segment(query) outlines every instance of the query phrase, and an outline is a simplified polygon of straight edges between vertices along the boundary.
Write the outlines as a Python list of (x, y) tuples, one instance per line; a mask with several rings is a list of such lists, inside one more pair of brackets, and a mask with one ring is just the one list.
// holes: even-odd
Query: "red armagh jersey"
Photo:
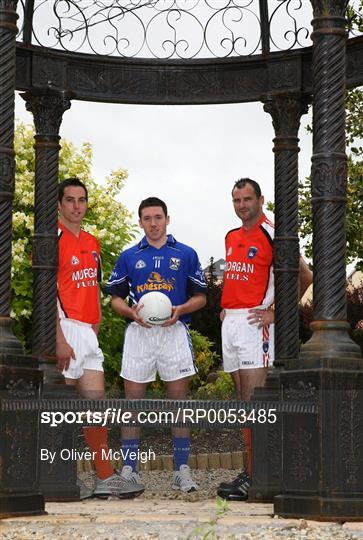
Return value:
[(273, 303), (274, 299), (273, 263), (273, 250), (274, 226), (264, 214), (259, 221), (250, 229), (246, 231), (243, 227), (229, 231), (226, 236), (226, 265), (224, 271), (224, 283), (221, 304), (222, 308), (231, 309), (250, 308), (263, 305), (267, 307)]
[(99, 285), (101, 271), (100, 260), (100, 246), (95, 237), (81, 229), (79, 237), (75, 236), (72, 232), (59, 222), (58, 227), (58, 233), (59, 265), (57, 277), (58, 297), (58, 309), (60, 318), (68, 318), (91, 324), (96, 324), (100, 322)]

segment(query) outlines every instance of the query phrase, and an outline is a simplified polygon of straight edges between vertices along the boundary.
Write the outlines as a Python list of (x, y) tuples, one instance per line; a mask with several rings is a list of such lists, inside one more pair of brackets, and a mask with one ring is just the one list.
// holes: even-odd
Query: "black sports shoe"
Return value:
[(251, 485), (251, 481), (249, 476), (246, 471), (244, 471), (238, 475), (236, 479), (229, 483), (223, 482), (220, 484), (217, 493), (221, 498), (228, 500), (238, 500), (242, 501), (247, 500), (248, 496), (248, 490)]

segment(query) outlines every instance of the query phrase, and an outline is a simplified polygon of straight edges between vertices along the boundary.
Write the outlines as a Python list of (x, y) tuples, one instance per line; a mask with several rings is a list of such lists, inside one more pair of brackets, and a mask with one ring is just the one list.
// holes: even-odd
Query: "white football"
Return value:
[(139, 315), (145, 323), (152, 325), (161, 325), (169, 319), (171, 315), (172, 311), (172, 304), (168, 296), (163, 293), (157, 291), (153, 291), (143, 295), (139, 302), (140, 305), (143, 305), (139, 311)]

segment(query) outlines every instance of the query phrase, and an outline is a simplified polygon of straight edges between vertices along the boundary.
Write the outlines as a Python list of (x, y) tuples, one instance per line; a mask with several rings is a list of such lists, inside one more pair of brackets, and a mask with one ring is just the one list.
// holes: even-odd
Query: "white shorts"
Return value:
[(274, 359), (274, 324), (259, 329), (257, 324), (250, 324), (247, 319), (249, 313), (249, 309), (227, 309), (225, 317), (222, 326), (222, 342), (224, 371), (229, 372), (233, 372), (242, 369), (251, 369), (271, 366)]
[(97, 337), (91, 325), (86, 323), (70, 319), (62, 318), (60, 322), (64, 336), (69, 345), (73, 348), (76, 358), (71, 360), (68, 370), (63, 370), (62, 374), (67, 378), (74, 379), (79, 379), (83, 374), (85, 369), (94, 370), (103, 372), (103, 354), (99, 346)]
[(143, 383), (155, 381), (157, 371), (163, 381), (173, 381), (193, 375), (196, 371), (194, 364), (194, 358), (190, 335), (187, 326), (178, 320), (174, 325), (167, 327), (155, 326), (148, 329), (133, 321), (127, 328), (125, 334), (121, 371), (120, 375), (125, 379), (136, 382)]

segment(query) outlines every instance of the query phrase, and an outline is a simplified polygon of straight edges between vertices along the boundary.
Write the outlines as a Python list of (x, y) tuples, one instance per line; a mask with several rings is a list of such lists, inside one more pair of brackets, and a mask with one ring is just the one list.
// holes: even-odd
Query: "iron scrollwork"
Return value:
[(39, 382), (32, 379), (20, 378), (16, 380), (11, 379), (7, 382), (5, 386), (7, 393), (11, 398), (26, 399), (33, 399), (39, 396)]
[(359, 390), (352, 388), (347, 388), (344, 392), (343, 398), (341, 403), (339, 420), (340, 436), (342, 455), (342, 464), (346, 471), (346, 483), (354, 486), (357, 485), (359, 477), (359, 463), (362, 463), (362, 435), (361, 437), (362, 415), (359, 400)]
[(286, 466), (288, 469), (291, 476), (297, 484), (302, 484), (308, 482), (312, 476), (311, 454), (305, 450), (311, 445), (313, 435), (309, 430), (299, 427), (296, 431), (288, 435), (289, 447), (293, 450), (288, 458), (288, 462)]
[(315, 381), (293, 380), (291, 383), (287, 384), (284, 390), (284, 400), (289, 401), (298, 401), (302, 402), (305, 401), (312, 402), (316, 403), (318, 398), (318, 389)]
[(305, 26), (299, 26), (298, 14), (303, 15), (303, 20), (310, 21), (311, 17), (311, 6), (309, 2), (303, 2), (303, 0), (289, 0), (285, 1), (275, 2), (276, 6), (272, 12), (269, 20), (270, 36), (270, 41), (274, 48), (281, 51), (293, 49), (297, 47), (305, 47), (310, 45), (309, 38), (310, 30)]
[[(34, 5), (32, 40), (35, 45), (57, 48), (70, 52), (81, 52), (99, 55), (168, 59), (173, 58), (186, 59), (208, 57), (226, 58), (232, 56), (246, 56), (271, 50), (287, 50), (308, 45), (309, 31), (301, 21), (311, 19), (311, 8), (309, 3), (301, 0), (271, 0), (261, 12), (259, 0), (163, 0), (95, 0), (91, 2), (84, 0), (38, 0)], [(263, 44), (262, 28), (269, 28), (269, 46)], [(22, 0), (19, 10), (21, 17), (26, 10), (26, 3)], [(269, 6), (271, 10), (271, 17), (268, 13)]]

